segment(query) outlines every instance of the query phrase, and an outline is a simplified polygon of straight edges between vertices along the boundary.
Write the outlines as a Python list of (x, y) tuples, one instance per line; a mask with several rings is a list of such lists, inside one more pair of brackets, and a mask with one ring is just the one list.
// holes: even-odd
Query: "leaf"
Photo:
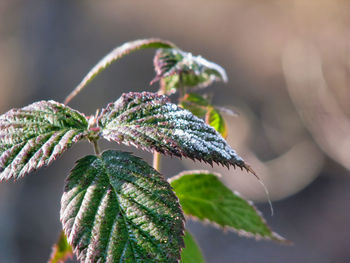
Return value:
[(205, 262), (201, 251), (196, 242), (192, 236), (188, 231), (185, 231), (184, 241), (185, 243), (185, 247), (182, 251), (181, 256), (181, 263), (203, 263)]
[(239, 194), (230, 190), (218, 179), (218, 175), (207, 171), (185, 171), (170, 180), (171, 185), (179, 199), (182, 208), (185, 214), (202, 221), (206, 221), (227, 229), (237, 232), (238, 234), (259, 239), (270, 239), (282, 242), (286, 242), (284, 238), (273, 232), (268, 226), (258, 210), (254, 207), (252, 203), (243, 199)]
[(67, 97), (64, 102), (66, 104), (74, 97), (91, 81), (100, 73), (110, 65), (114, 62), (125, 56), (135, 51), (144, 49), (149, 48), (170, 48), (177, 47), (173, 43), (163, 40), (155, 38), (150, 38), (148, 39), (143, 39), (127, 42), (122, 45), (117, 47), (110, 52), (95, 65), (87, 74), (82, 80), (79, 84)]
[(178, 200), (167, 181), (156, 171), (141, 159), (128, 153), (108, 150), (99, 157), (95, 156), (87, 156), (79, 160), (67, 179), (65, 188), (61, 203), (61, 219), (65, 233), (78, 258), (82, 262), (178, 262), (183, 244), (184, 219)]
[(222, 67), (199, 56), (194, 56), (190, 53), (174, 48), (158, 49), (154, 58), (154, 65), (156, 73), (156, 76), (151, 83), (161, 80), (161, 90), (162, 94), (169, 95), (175, 92), (181, 87), (194, 88), (205, 88), (215, 81), (222, 81), (227, 82), (227, 76), (225, 71)]
[(205, 122), (211, 126), (223, 136), (223, 138), (226, 138), (227, 136), (227, 129), (225, 121), (219, 111), (213, 107), (209, 107), (205, 117)]
[(86, 136), (87, 132), (88, 123), (84, 115), (64, 105), (54, 101), (40, 101), (20, 109), (13, 109), (0, 116), (0, 180), (7, 180), (11, 178), (17, 179), (45, 165), (48, 165), (58, 157), (73, 144), (77, 142)]
[(159, 79), (157, 77), (152, 80), (150, 84), (152, 85), (154, 83), (158, 81), (160, 81), (160, 85), (159, 94), (166, 95), (170, 95), (176, 93), (176, 92), (179, 88), (179, 75), (171, 75), (173, 76), (164, 77)]
[(200, 95), (195, 93), (187, 93), (180, 101), (180, 106), (192, 112), (196, 116), (200, 118), (205, 118), (205, 122), (211, 126), (217, 131), (225, 138), (227, 137), (227, 132), (226, 123), (219, 110), (215, 107), (209, 103), (210, 102)]
[(208, 109), (209, 104), (210, 105), (209, 101), (200, 95), (195, 93), (188, 93), (181, 99), (180, 100), (180, 106), (185, 109), (190, 111), (191, 113), (200, 118), (204, 118), (207, 113)]
[(72, 254), (73, 254), (72, 248), (68, 243), (65, 235), (63, 231), (61, 231), (61, 233), (57, 242), (53, 247), (51, 255), (49, 261), (49, 263), (61, 263), (65, 262), (68, 258), (72, 258)]
[(167, 97), (148, 92), (138, 93), (131, 92), (122, 95), (120, 99), (114, 103), (109, 104), (106, 109), (103, 109), (100, 115), (98, 123), (101, 129), (101, 135), (108, 140), (116, 141), (118, 143), (131, 144), (142, 149), (152, 151), (157, 151), (164, 154), (174, 155), (180, 157), (184, 156), (193, 159), (197, 159), (211, 164), (214, 162), (228, 166), (238, 166), (247, 170), (255, 174), (248, 164), (246, 164), (217, 132), (211, 127), (188, 111), (181, 108), (171, 103)]

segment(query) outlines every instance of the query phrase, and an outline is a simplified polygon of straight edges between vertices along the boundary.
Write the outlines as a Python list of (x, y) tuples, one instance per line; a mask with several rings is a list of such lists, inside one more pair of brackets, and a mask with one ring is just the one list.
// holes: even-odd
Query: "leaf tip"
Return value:
[(282, 236), (275, 232), (272, 232), (271, 235), (271, 240), (272, 240), (276, 242), (284, 245), (288, 245), (290, 246), (294, 245), (294, 242), (293, 242), (289, 240), (288, 240)]
[(259, 179), (260, 179), (258, 175), (257, 174), (249, 164), (245, 163), (243, 167), (240, 168), (243, 170), (243, 168), (248, 172), (249, 172)]

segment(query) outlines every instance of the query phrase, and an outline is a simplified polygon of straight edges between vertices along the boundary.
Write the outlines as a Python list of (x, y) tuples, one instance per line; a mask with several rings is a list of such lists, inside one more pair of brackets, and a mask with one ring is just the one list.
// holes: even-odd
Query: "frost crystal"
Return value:
[(94, 156), (87, 156), (79, 160), (67, 179), (64, 193), (61, 202), (61, 219), (65, 233), (80, 262), (137, 262), (159, 262), (174, 263), (179, 262), (181, 249), (183, 245), (184, 219), (178, 200), (170, 186), (160, 174), (142, 160), (128, 153), (113, 151), (105, 151), (100, 157)]
[(169, 95), (175, 92), (181, 86), (189, 88), (204, 88), (206, 87), (215, 81), (222, 81), (227, 82), (227, 76), (225, 70), (217, 64), (209, 61), (200, 56), (194, 56), (188, 52), (172, 48), (174, 49), (159, 49), (154, 58), (154, 67), (157, 75), (151, 83), (161, 80), (161, 89), (164, 94)]
[(0, 180), (7, 180), (11, 178), (17, 179), (43, 166), (51, 163), (67, 149), (85, 136), (88, 124), (84, 115), (62, 104), (52, 101), (39, 101), (21, 109), (14, 109), (0, 116)]
[(129, 145), (130, 144), (145, 150), (152, 151), (157, 151), (161, 153), (200, 160), (211, 164), (214, 162), (229, 166), (238, 166), (254, 173), (248, 165), (236, 153), (227, 143), (216, 130), (206, 124), (200, 119), (196, 117), (190, 112), (171, 103), (167, 97), (148, 92), (138, 93), (125, 93), (114, 103), (109, 104), (101, 113), (99, 119), (99, 126), (101, 127), (102, 135), (106, 139)]

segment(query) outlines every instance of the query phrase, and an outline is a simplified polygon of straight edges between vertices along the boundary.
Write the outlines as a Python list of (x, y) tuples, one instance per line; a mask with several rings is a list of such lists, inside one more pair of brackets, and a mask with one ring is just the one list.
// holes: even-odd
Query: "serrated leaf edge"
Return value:
[[(228, 80), (227, 74), (224, 68), (216, 63), (208, 60), (204, 58), (200, 55), (194, 55), (190, 52), (184, 51), (178, 48), (164, 48), (162, 49), (158, 49), (157, 52), (160, 52), (165, 49), (172, 50), (179, 53), (183, 57), (182, 62), (191, 59), (196, 63), (205, 67), (209, 69), (217, 72), (219, 74), (214, 74), (205, 82), (200, 83), (191, 88), (205, 88), (214, 82), (220, 80), (227, 84)], [(157, 66), (155, 66), (156, 70), (156, 75), (150, 83), (150, 85), (160, 80), (174, 75), (179, 74), (176, 64), (181, 63), (180, 61), (177, 61), (174, 67), (166, 72), (162, 72), (160, 68), (157, 71)], [(154, 60), (154, 65), (156, 65), (160, 55), (156, 53)]]
[[(21, 169), (18, 177), (9, 176), (11, 173), (11, 169), (5, 168), (0, 165), (0, 182), (10, 180), (11, 178), (16, 181), (26, 175), (36, 171), (41, 168), (48, 167), (54, 161), (58, 158), (62, 156), (63, 152), (64, 152), (80, 141), (88, 136), (88, 126), (86, 130), (75, 128), (71, 128), (67, 127), (61, 130), (53, 131), (51, 136), (43, 143), (41, 147), (36, 150), (35, 152), (27, 162)], [(45, 144), (46, 145), (51, 139), (52, 141), (53, 136), (59, 136), (57, 137), (59, 142), (66, 137), (70, 137), (66, 135), (75, 131), (80, 131), (80, 133), (73, 133), (73, 138), (71, 135), (71, 145), (65, 145), (61, 153), (54, 155), (55, 151), (59, 150), (55, 148), (59, 145), (59, 143), (54, 146), (51, 154), (48, 158), (43, 160), (42, 153), (38, 156), (39, 160), (35, 167), (27, 168), (26, 167), (30, 162), (39, 152)], [(57, 102), (53, 100), (41, 100), (20, 108), (13, 108), (4, 113), (0, 115), (0, 117), (4, 116), (8, 114), (13, 114), (19, 111), (24, 111), (21, 113), (25, 113), (31, 107), (35, 104), (40, 104), (47, 103), (54, 107), (55, 106), (66, 108), (79, 115), (84, 118), (87, 123), (88, 121), (86, 115), (64, 104)], [(9, 151), (14, 147), (23, 144), (23, 146), (16, 156), (13, 161), (17, 159), (16, 158), (23, 150), (28, 144), (31, 140), (31, 144), (38, 139), (38, 137), (45, 135), (52, 133), (51, 132), (47, 132), (30, 138), (19, 143), (15, 145), (3, 152), (0, 156)], [(20, 174), (25, 167), (27, 170), (24, 174)], [(41, 112), (43, 111), (38, 109), (37, 112)], [(49, 113), (49, 114), (54, 115), (56, 113)], [(48, 114), (47, 111), (43, 113)], [(6, 172), (6, 174), (2, 173)]]
[[(182, 251), (184, 248), (184, 241), (183, 239), (186, 231), (185, 226), (186, 219), (182, 210), (181, 207), (180, 201), (178, 197), (175, 193), (173, 189), (173, 188), (165, 177), (159, 172), (151, 166), (150, 167), (155, 173), (162, 177), (163, 182), (168, 183), (169, 189), (172, 191), (176, 201), (176, 203), (180, 208), (182, 220), (182, 226), (181, 228), (182, 230), (178, 238), (182, 238), (182, 244), (179, 248), (179, 251), (177, 259), (176, 257), (177, 263), (181, 262), (181, 255)], [(78, 259), (79, 261), (79, 249), (72, 244), (72, 237), (70, 237), (66, 236), (68, 243), (72, 248), (74, 254)], [(68, 210), (67, 208), (73, 199), (72, 198), (67, 205), (64, 213), (62, 213), (62, 204), (61, 202), (60, 218), (61, 223), (65, 217), (65, 212), (66, 214)], [(88, 156), (94, 156), (101, 160), (102, 158), (102, 152), (101, 155), (97, 156), (98, 155), (88, 155), (84, 157), (81, 158), (75, 162), (77, 164), (82, 159)], [(123, 153), (127, 153), (140, 160), (147, 163), (146, 161), (130, 152), (122, 151)], [(68, 178), (76, 167), (76, 164), (71, 170), (68, 176), (67, 178), (66, 176), (65, 183), (67, 183), (68, 182)], [(63, 231), (66, 235), (67, 228), (68, 227), (63, 226)], [(85, 199), (85, 197), (83, 197), (81, 205), (82, 206)], [(123, 218), (125, 213), (123, 209), (120, 210), (122, 210)], [(91, 185), (95, 182), (95, 178), (91, 183), (90, 185)], [(110, 151), (108, 148), (104, 152)], [(75, 224), (75, 220), (77, 219), (74, 219), (73, 227)], [(76, 217), (78, 217), (79, 216), (79, 212), (78, 212)], [(114, 191), (117, 197), (118, 197), (118, 194)], [(105, 197), (103, 197), (100, 202), (102, 202), (104, 198)], [(124, 222), (128, 221), (124, 219)], [(116, 150), (112, 150), (111, 151), (115, 151)], [(73, 232), (73, 228), (72, 226), (72, 230)]]
[[(286, 239), (279, 234), (271, 230), (261, 212), (257, 209), (252, 201), (245, 198), (238, 192), (234, 190), (227, 188), (235, 195), (245, 200), (255, 211), (260, 217), (262, 221), (271, 232), (271, 237), (263, 236), (259, 234), (253, 234), (244, 230), (240, 230), (230, 226), (222, 226), (208, 219), (200, 219), (196, 216), (187, 214), (184, 212), (186, 218), (190, 219), (194, 221), (200, 222), (206, 225), (211, 225), (218, 229), (222, 230), (227, 233), (227, 231), (236, 233), (240, 236), (249, 238), (251, 237), (258, 241), (261, 240), (273, 240), (279, 243), (288, 245), (292, 245), (292, 242)], [(180, 178), (185, 175), (192, 174), (200, 173), (205, 174), (212, 174), (221, 179), (222, 175), (218, 173), (205, 170), (186, 170), (168, 179), (169, 184), (170, 183)]]
[(97, 122), (99, 123), (100, 119), (107, 113), (110, 108), (122, 101), (126, 98), (131, 96), (134, 100), (138, 96), (142, 97), (145, 96), (155, 96), (152, 100), (164, 100), (160, 101), (165, 105), (169, 104), (169, 107), (174, 107), (179, 108), (184, 111), (193, 116), (194, 119), (196, 119), (206, 126), (208, 126), (219, 139), (220, 137), (232, 151), (234, 151), (234, 155), (231, 159), (227, 159), (224, 161), (206, 160), (195, 157), (189, 156), (183, 153), (177, 154), (167, 151), (158, 151), (155, 149), (140, 145), (136, 144), (132, 141), (118, 140), (114, 138), (109, 138), (108, 134), (104, 134), (104, 127), (100, 126), (101, 132), (102, 137), (108, 141), (112, 141), (123, 144), (128, 146), (131, 145), (139, 149), (147, 151), (152, 153), (157, 152), (165, 155), (178, 157), (182, 160), (182, 157), (188, 158), (194, 161), (196, 160), (210, 164), (213, 168), (213, 163), (220, 165), (225, 166), (229, 169), (232, 165), (235, 169), (237, 165), (243, 172), (243, 168), (244, 169), (252, 174), (260, 181), (260, 179), (257, 174), (247, 162), (242, 159), (231, 147), (221, 135), (220, 133), (216, 131), (213, 127), (207, 124), (201, 119), (194, 115), (189, 111), (173, 103), (171, 103), (169, 97), (165, 95), (160, 95), (156, 93), (148, 92), (130, 92), (126, 93), (123, 93), (120, 98), (116, 101), (108, 104), (105, 108), (102, 109)]

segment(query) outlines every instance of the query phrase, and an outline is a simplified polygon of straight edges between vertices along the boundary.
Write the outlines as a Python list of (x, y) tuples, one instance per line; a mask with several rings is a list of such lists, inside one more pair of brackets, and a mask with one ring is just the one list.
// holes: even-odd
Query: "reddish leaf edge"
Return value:
[[(25, 176), (34, 172), (36, 172), (41, 169), (44, 169), (48, 167), (55, 161), (62, 157), (62, 156), (66, 150), (67, 152), (73, 145), (74, 144), (76, 144), (85, 139), (89, 139), (89, 137), (90, 133), (95, 131), (90, 131), (88, 126), (88, 129), (76, 136), (74, 143), (63, 150), (65, 151), (56, 156), (51, 160), (38, 167), (30, 169), (25, 175), (18, 177), (15, 178), (9, 177), (2, 175), (2, 174), (6, 169), (7, 168), (0, 165), (0, 182), (3, 182), (8, 181), (12, 178), (14, 182), (16, 182), (21, 179)], [(62, 107), (65, 107), (73, 111), (78, 113), (84, 117), (87, 121), (89, 117), (82, 113), (70, 107), (63, 103), (58, 102), (53, 100), (41, 100), (32, 103), (23, 107), (19, 107), (13, 108), (2, 114), (1, 115), (1, 116), (14, 113), (17, 111), (23, 110), (36, 104), (49, 103), (55, 104)], [(1, 154), (0, 156), (0, 161), (1, 159)]]
[[(153, 153), (157, 152), (166, 156), (170, 156), (171, 157), (175, 156), (181, 159), (183, 157), (191, 159), (193, 161), (197, 160), (201, 162), (207, 163), (213, 167), (213, 163), (216, 163), (217, 165), (221, 165), (230, 169), (230, 165), (236, 168), (237, 165), (243, 172), (243, 168), (247, 172), (253, 174), (260, 182), (261, 180), (257, 174), (253, 169), (247, 162), (242, 159), (239, 161), (233, 158), (232, 159), (220, 162), (213, 160), (205, 160), (190, 156), (184, 153), (178, 154), (167, 151), (160, 151), (156, 149), (135, 144), (135, 143), (127, 141), (124, 142), (106, 138), (102, 135), (104, 139), (115, 142), (119, 144), (123, 143), (125, 145), (129, 146), (133, 146), (138, 149), (139, 149)], [(133, 92), (123, 93), (117, 101), (123, 98), (124, 100), (133, 99), (136, 97), (149, 96), (155, 96), (155, 98), (163, 100), (164, 104), (168, 103), (172, 103), (168, 96), (155, 93), (151, 92), (143, 91), (145, 92)], [(97, 123), (99, 123), (99, 119), (103, 117), (103, 116), (108, 110), (111, 107), (116, 103), (114, 102), (107, 104), (107, 106), (101, 110), (99, 117), (97, 119)], [(210, 126), (215, 132), (217, 137), (221, 137), (223, 141), (227, 143), (225, 139), (214, 128), (207, 124), (202, 120), (205, 125)], [(187, 110), (180, 107), (182, 110)], [(175, 104), (177, 108), (179, 106)]]

